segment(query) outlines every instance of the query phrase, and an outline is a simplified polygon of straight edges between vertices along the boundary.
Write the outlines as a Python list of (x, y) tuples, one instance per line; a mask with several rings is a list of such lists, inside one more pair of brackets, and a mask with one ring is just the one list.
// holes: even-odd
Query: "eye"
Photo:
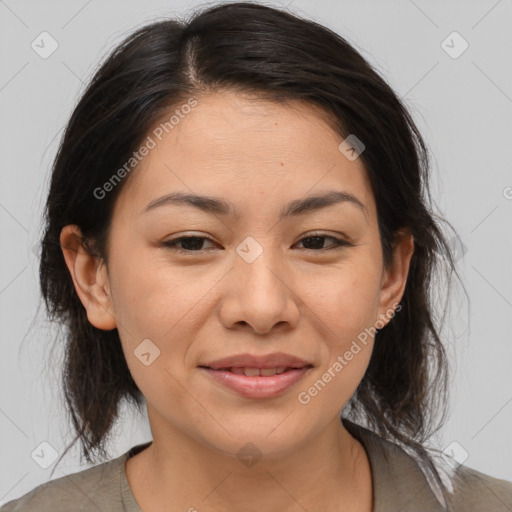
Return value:
[[(305, 245), (310, 245), (310, 247), (305, 247), (306, 250), (316, 250), (317, 252), (322, 251), (331, 250), (343, 246), (351, 246), (352, 244), (344, 240), (342, 240), (332, 236), (320, 234), (315, 234), (315, 235), (302, 238), (298, 243), (304, 243), (304, 241), (310, 241)], [(331, 239), (332, 241), (331, 245), (327, 247), (324, 247), (324, 240)]]
[[(189, 236), (185, 237), (181, 237), (166, 241), (161, 244), (167, 247), (177, 250), (179, 252), (200, 252), (205, 249), (202, 249), (203, 241), (212, 241), (206, 237), (194, 236)], [(176, 246), (178, 246), (185, 246), (182, 248)]]
[[(298, 243), (304, 243), (305, 240), (309, 242), (305, 244), (311, 247), (305, 247), (304, 250), (311, 250), (317, 252), (325, 251), (334, 249), (338, 247), (347, 246), (352, 246), (353, 244), (341, 239), (332, 236), (320, 234), (317, 234), (302, 238)], [(199, 252), (204, 251), (203, 244), (205, 241), (215, 243), (208, 238), (199, 236), (183, 236), (163, 242), (162, 245), (182, 253)], [(324, 241), (328, 239), (332, 241), (328, 247), (324, 247)]]

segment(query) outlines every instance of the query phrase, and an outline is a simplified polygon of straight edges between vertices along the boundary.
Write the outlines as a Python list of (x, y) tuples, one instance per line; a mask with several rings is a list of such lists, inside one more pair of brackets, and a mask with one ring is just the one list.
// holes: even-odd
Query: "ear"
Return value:
[(80, 229), (77, 225), (67, 225), (61, 230), (60, 241), (65, 261), (72, 278), (75, 289), (87, 313), (87, 317), (90, 323), (97, 328), (104, 330), (112, 330), (117, 326), (114, 315), (111, 311), (110, 289), (106, 267), (103, 261), (94, 255), (83, 239)]
[(382, 274), (379, 310), (380, 323), (385, 325), (391, 320), (395, 310), (399, 311), (402, 306), (397, 306), (401, 299), (405, 290), (409, 269), (410, 263), (414, 250), (414, 238), (408, 229), (403, 229), (398, 231), (392, 244), (393, 250), (393, 260), (389, 269), (384, 269)]

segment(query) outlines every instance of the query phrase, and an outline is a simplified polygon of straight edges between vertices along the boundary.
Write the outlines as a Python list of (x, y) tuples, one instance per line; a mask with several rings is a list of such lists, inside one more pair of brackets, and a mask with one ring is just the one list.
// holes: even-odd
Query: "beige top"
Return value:
[[(373, 512), (438, 512), (446, 510), (457, 512), (512, 512), (512, 482), (492, 477), (462, 465), (458, 467), (456, 478), (454, 482), (454, 494), (449, 497), (448, 509), (444, 509), (434, 493), (417, 462), (397, 445), (381, 438), (369, 430), (343, 419), (343, 423), (353, 436), (359, 440), (367, 452), (372, 472), (374, 503)], [(126, 460), (149, 445), (151, 441), (135, 446), (117, 458), (70, 475), (55, 479), (40, 485), (26, 494), (1, 506), (0, 512), (87, 512), (143, 512), (132, 493), (125, 471)]]

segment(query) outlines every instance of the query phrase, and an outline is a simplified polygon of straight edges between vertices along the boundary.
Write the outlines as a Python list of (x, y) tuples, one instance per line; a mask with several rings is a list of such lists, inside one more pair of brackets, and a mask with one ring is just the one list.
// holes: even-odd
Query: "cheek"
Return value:
[(145, 251), (135, 251), (128, 257), (118, 258), (114, 267), (112, 295), (115, 315), (121, 327), (133, 340), (151, 338), (168, 344), (178, 330), (182, 332), (194, 316), (194, 311), (204, 308), (205, 296), (218, 280), (218, 276), (190, 267), (183, 269), (169, 263), (161, 253), (157, 256)]
[(200, 328), (209, 312), (215, 295), (212, 291), (221, 279), (225, 271), (205, 272), (204, 268), (190, 266), (185, 268), (174, 267), (162, 256), (154, 258), (134, 252), (129, 257), (117, 258), (112, 277), (115, 315), (126, 361), (132, 375), (140, 390), (150, 402), (159, 403), (164, 408), (168, 397), (172, 396), (175, 404), (183, 398), (183, 388), (177, 383), (183, 380), (185, 368), (187, 364), (187, 355)]
[(331, 279), (317, 296), (317, 303), (316, 310), (322, 313), (322, 319), (329, 328), (334, 339), (333, 343), (343, 348), (348, 341), (373, 325), (377, 319), (379, 308), (379, 279), (370, 265), (354, 267), (347, 267), (338, 273), (336, 278)]
[(327, 326), (323, 331), (322, 364), (315, 376), (308, 384), (308, 388), (302, 387), (298, 399), (301, 404), (307, 404), (310, 412), (322, 417), (335, 415), (346, 405), (356, 390), (364, 376), (370, 360), (373, 348), (375, 331), (372, 327), (377, 309), (374, 288), (357, 280), (349, 281), (346, 288), (342, 287), (333, 291), (330, 297), (324, 297), (322, 322)]
[(375, 330), (375, 323), (378, 318), (379, 292), (379, 281), (376, 273), (371, 266), (348, 267), (333, 281), (317, 295), (317, 302), (314, 311), (319, 313), (319, 318), (323, 324), (324, 354), (321, 380), (329, 385), (337, 403), (349, 399), (365, 373), (372, 353)]

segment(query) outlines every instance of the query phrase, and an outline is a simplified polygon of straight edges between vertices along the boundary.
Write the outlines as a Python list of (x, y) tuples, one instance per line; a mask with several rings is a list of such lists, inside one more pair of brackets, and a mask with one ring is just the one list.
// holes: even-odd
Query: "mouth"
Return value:
[(200, 366), (200, 368), (210, 369), (214, 371), (229, 372), (238, 375), (243, 375), (247, 377), (255, 377), (259, 376), (266, 377), (271, 377), (276, 375), (280, 375), (289, 371), (298, 370), (305, 368), (311, 368), (313, 365), (305, 365), (301, 366), (288, 366), (290, 367), (283, 366), (267, 368), (251, 367), (236, 367), (236, 366), (220, 368), (213, 368), (206, 366)]
[(297, 384), (314, 366), (310, 364), (299, 367), (287, 367), (283, 366), (270, 368), (244, 367), (225, 367), (217, 369), (205, 366), (198, 367), (203, 371), (217, 383), (226, 388), (245, 398), (258, 399), (272, 398), (280, 396)]
[(233, 355), (212, 361), (205, 361), (200, 363), (200, 366), (215, 370), (232, 371), (240, 374), (240, 368), (244, 373), (246, 369), (250, 371), (258, 369), (259, 371), (266, 370), (274, 370), (278, 373), (290, 368), (302, 368), (308, 366), (312, 366), (311, 362), (296, 356), (282, 352), (277, 352), (264, 355), (256, 355), (248, 353), (238, 354)]

